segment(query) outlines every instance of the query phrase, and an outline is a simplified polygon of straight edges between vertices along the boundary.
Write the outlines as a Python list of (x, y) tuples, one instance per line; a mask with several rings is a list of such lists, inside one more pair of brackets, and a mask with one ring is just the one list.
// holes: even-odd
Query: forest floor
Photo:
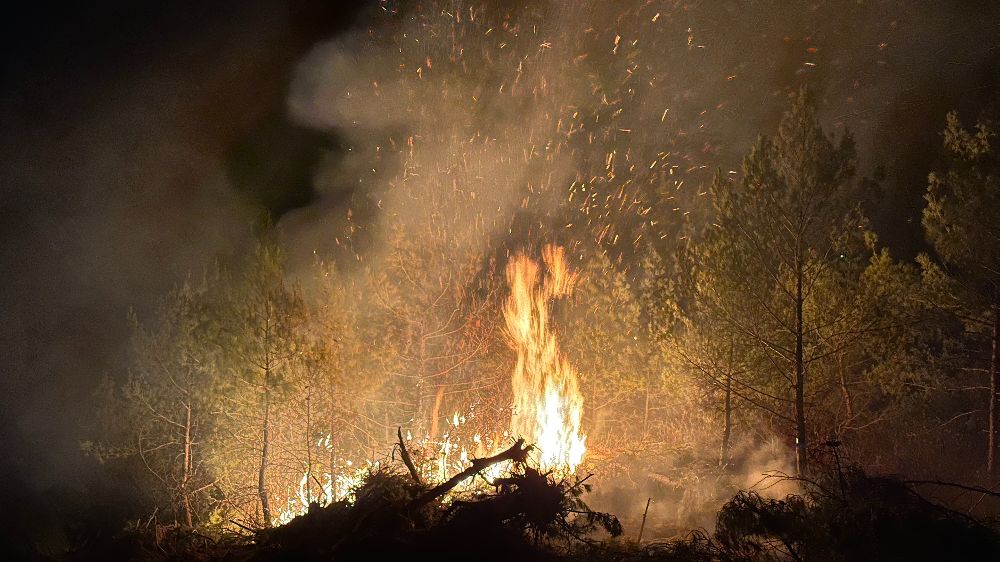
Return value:
[[(106, 541), (82, 545), (69, 554), (71, 560), (227, 561), (334, 560), (586, 560), (741, 561), (1000, 560), (1000, 523), (995, 519), (978, 519), (926, 499), (918, 490), (921, 484), (894, 477), (872, 476), (855, 467), (827, 469), (813, 479), (795, 478), (801, 492), (778, 499), (764, 497), (753, 491), (740, 491), (719, 509), (713, 531), (695, 530), (673, 539), (642, 542), (622, 537), (622, 526), (614, 516), (591, 510), (582, 498), (590, 490), (586, 479), (558, 478), (531, 467), (519, 444), (494, 458), (483, 459), (450, 481), (433, 486), (421, 481), (414, 471), (395, 465), (372, 471), (356, 491), (353, 500), (313, 507), (286, 525), (221, 538), (175, 525), (133, 529)], [(476, 493), (448, 494), (461, 479), (482, 477), (478, 474), (500, 456), (515, 461), (513, 470)], [(996, 499), (999, 495), (986, 489), (966, 489)]]

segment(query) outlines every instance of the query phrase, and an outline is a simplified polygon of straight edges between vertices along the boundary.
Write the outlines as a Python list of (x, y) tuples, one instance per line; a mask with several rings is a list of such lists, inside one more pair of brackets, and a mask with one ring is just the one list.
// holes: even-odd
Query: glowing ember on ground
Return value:
[(555, 299), (567, 296), (571, 293), (577, 277), (567, 266), (563, 248), (549, 245), (543, 249), (544, 274), (537, 262), (522, 254), (515, 256), (507, 266), (507, 275), (511, 292), (504, 309), (508, 335), (517, 352), (517, 363), (512, 377), (513, 409), (510, 432), (533, 442), (541, 453), (540, 464), (543, 469), (572, 473), (581, 462), (586, 449), (585, 438), (580, 431), (583, 403), (576, 371), (560, 353), (556, 334), (550, 324), (549, 304)]

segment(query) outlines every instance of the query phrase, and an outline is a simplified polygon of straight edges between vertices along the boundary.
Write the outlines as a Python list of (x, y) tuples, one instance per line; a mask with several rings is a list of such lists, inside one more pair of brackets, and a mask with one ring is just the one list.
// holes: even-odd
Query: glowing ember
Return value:
[(560, 353), (556, 335), (550, 326), (549, 305), (552, 300), (570, 295), (577, 277), (569, 270), (562, 247), (546, 246), (543, 251), (545, 270), (544, 275), (535, 261), (523, 254), (516, 255), (507, 266), (507, 275), (511, 292), (504, 309), (507, 331), (517, 352), (517, 363), (511, 380), (514, 400), (511, 427), (512, 433), (533, 441), (541, 453), (540, 464), (542, 468), (572, 473), (581, 462), (586, 449), (585, 436), (580, 433), (583, 404), (576, 372), (572, 366)]

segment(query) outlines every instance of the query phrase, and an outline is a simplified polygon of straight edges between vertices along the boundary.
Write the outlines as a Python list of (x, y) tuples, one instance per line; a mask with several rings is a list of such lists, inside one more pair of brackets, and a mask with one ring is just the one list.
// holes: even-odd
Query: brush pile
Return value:
[[(473, 460), (472, 466), (443, 483), (431, 486), (420, 480), (401, 441), (400, 451), (404, 466), (388, 465), (373, 469), (354, 492), (352, 499), (323, 506), (313, 504), (307, 513), (282, 526), (255, 531), (251, 537), (213, 541), (191, 541), (191, 532), (157, 533), (153, 545), (150, 533), (138, 533), (115, 542), (115, 553), (136, 560), (190, 560), (247, 562), (388, 559), (407, 560), (550, 560), (561, 559), (577, 545), (591, 544), (600, 533), (617, 537), (623, 530), (615, 516), (591, 510), (581, 498), (590, 489), (585, 479), (559, 479), (530, 465), (528, 457), (529, 448), (520, 440), (509, 449), (492, 457)], [(487, 481), (482, 472), (506, 460), (511, 462), (501, 477)], [(456, 492), (457, 485), (471, 478), (482, 478), (486, 485), (474, 487), (472, 492)]]
[[(313, 505), (307, 513), (282, 526), (257, 531), (248, 536), (210, 539), (191, 529), (175, 528), (124, 534), (102, 545), (92, 544), (69, 559), (111, 559), (156, 561), (252, 562), (366, 560), (482, 560), (529, 561), (572, 560), (712, 562), (919, 560), (1000, 560), (1000, 526), (997, 521), (979, 520), (926, 499), (916, 489), (928, 485), (952, 487), (1000, 500), (1000, 492), (939, 482), (909, 481), (895, 477), (866, 475), (860, 468), (836, 469), (812, 480), (775, 474), (771, 478), (797, 481), (802, 492), (779, 499), (764, 497), (753, 491), (740, 491), (719, 510), (714, 531), (697, 530), (673, 540), (641, 543), (612, 539), (622, 534), (622, 526), (614, 516), (589, 509), (581, 497), (590, 488), (584, 479), (558, 479), (531, 466), (523, 441), (488, 459), (477, 459), (470, 468), (440, 485), (422, 483), (401, 447), (402, 463), (373, 469), (349, 500), (325, 506)], [(504, 474), (466, 492), (455, 491), (457, 484), (470, 478), (484, 479), (485, 469), (505, 461), (512, 461)]]

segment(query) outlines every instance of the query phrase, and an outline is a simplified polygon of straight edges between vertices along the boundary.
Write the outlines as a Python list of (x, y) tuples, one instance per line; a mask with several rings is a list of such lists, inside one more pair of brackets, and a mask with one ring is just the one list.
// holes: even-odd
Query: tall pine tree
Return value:
[(782, 118), (775, 138), (760, 137), (744, 160), (742, 181), (731, 182), (718, 175), (712, 186), (714, 222), (701, 249), (704, 274), (698, 285), (702, 304), (730, 331), (735, 331), (748, 346), (766, 386), (756, 390), (773, 404), (770, 408), (777, 412), (790, 405), (791, 413), (780, 415), (793, 425), (797, 469), (800, 474), (806, 471), (808, 386), (811, 365), (827, 358), (839, 333), (848, 327), (845, 316), (816, 315), (828, 305), (819, 301), (818, 284), (837, 275), (852, 262), (841, 258), (863, 246), (865, 223), (858, 206), (853, 178), (855, 154), (852, 138), (847, 134), (838, 140), (828, 137), (820, 127), (810, 93), (803, 89)]
[(998, 434), (1000, 423), (1000, 156), (995, 147), (997, 127), (993, 120), (983, 117), (971, 131), (963, 127), (956, 113), (948, 113), (943, 142), (950, 161), (944, 171), (930, 174), (922, 223), (927, 239), (943, 263), (950, 278), (949, 288), (938, 301), (963, 320), (970, 339), (985, 341), (984, 355), (988, 357), (989, 388), (986, 461), (988, 472), (994, 472), (998, 459)]

